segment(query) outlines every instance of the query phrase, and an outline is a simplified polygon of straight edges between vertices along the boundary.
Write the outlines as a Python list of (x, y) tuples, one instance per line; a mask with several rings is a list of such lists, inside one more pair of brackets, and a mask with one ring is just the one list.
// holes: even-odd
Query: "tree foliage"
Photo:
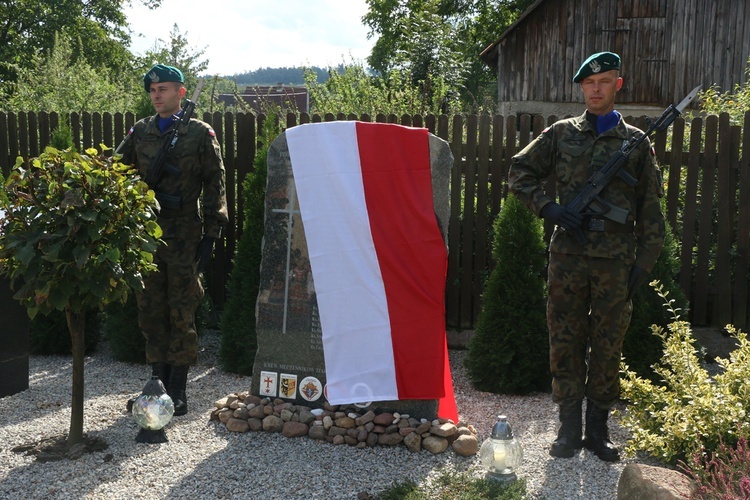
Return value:
[(310, 112), (319, 114), (344, 112), (358, 115), (367, 114), (374, 116), (378, 113), (413, 114), (437, 114), (441, 112), (448, 91), (440, 77), (433, 79), (433, 95), (425, 95), (418, 86), (411, 85), (408, 73), (396, 70), (392, 71), (388, 78), (369, 74), (361, 62), (352, 61), (350, 64), (343, 66), (343, 72), (329, 67), (329, 77), (324, 83), (318, 83), (316, 74), (310, 70), (306, 71), (305, 77), (310, 98)]
[[(296, 85), (305, 83), (305, 72), (312, 70), (317, 76), (317, 82), (322, 84), (328, 77), (329, 69), (315, 66), (308, 67), (275, 67), (277, 68), (266, 67), (234, 74), (228, 77), (237, 82), (237, 85), (275, 85), (280, 83)], [(336, 69), (343, 72), (343, 65)]]
[[(50, 52), (55, 44), (55, 36), (63, 34), (73, 40), (73, 60), (83, 59), (94, 68), (105, 68), (115, 74), (128, 69), (132, 57), (127, 49), (130, 39), (122, 0), (6, 0), (0, 3), (0, 81), (14, 81), (19, 70), (32, 68), (31, 62), (37, 54)], [(161, 0), (138, 0), (153, 9), (161, 5)]]
[(120, 84), (112, 82), (106, 72), (101, 72), (90, 65), (87, 59), (75, 57), (71, 40), (66, 35), (57, 35), (52, 48), (47, 52), (32, 56), (29, 68), (20, 69), (16, 83), (8, 82), (1, 86), (0, 98), (4, 101), (2, 106), (8, 110), (39, 111), (66, 113), (93, 110), (101, 112), (118, 112), (128, 108), (133, 96), (122, 91)]
[(406, 2), (395, 0), (367, 0), (369, 10), (362, 20), (370, 29), (369, 37), (379, 36), (367, 61), (374, 70), (387, 77), (394, 70), (407, 71), (413, 84), (421, 87), (425, 93), (432, 93), (432, 81), (439, 76), (450, 92), (460, 94), (463, 106), (481, 107), (482, 100), (495, 94), (494, 86), (487, 86), (496, 80), (493, 70), (479, 61), (479, 53), (497, 39), (500, 35), (532, 1), (528, 0), (509, 0), (501, 1), (479, 0), (417, 0)]
[(732, 124), (741, 126), (744, 122), (745, 113), (750, 111), (750, 59), (748, 59), (748, 66), (745, 71), (747, 79), (742, 85), (738, 84), (731, 90), (723, 92), (719, 87), (713, 86), (700, 93), (699, 96), (701, 109), (708, 114), (714, 114), (718, 115), (724, 112), (728, 113)]
[(37, 158), (26, 160), (19, 158), (5, 186), (10, 194), (0, 226), (0, 272), (6, 273), (11, 280), (24, 281), (16, 296), (27, 308), (31, 317), (70, 306), (78, 312), (117, 300), (124, 301), (130, 290), (142, 286), (141, 272), (153, 270), (152, 255), (161, 232), (153, 212), (154, 194), (145, 184), (136, 178), (130, 167), (100, 157), (94, 148), (82, 154), (72, 150), (60, 151), (49, 147)]

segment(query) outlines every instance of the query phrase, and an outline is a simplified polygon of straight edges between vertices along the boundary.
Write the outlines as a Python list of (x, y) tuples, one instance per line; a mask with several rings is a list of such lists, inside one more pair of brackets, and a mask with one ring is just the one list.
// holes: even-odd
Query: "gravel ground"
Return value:
[[(147, 445), (134, 442), (138, 427), (124, 409), (126, 399), (139, 393), (151, 371), (148, 367), (113, 361), (104, 341), (96, 354), (86, 359), (85, 417), (84, 430), (89, 436), (102, 439), (110, 446), (104, 451), (87, 454), (78, 459), (43, 463), (11, 450), (15, 447), (67, 433), (70, 419), (71, 358), (59, 356), (32, 356), (30, 362), (30, 390), (0, 399), (0, 498), (105, 498), (109, 499), (160, 498), (302, 498), (351, 499), (361, 492), (376, 495), (394, 483), (409, 479), (421, 484), (435, 479), (447, 468), (481, 474), (477, 457), (462, 458), (449, 451), (435, 457), (426, 451), (411, 453), (404, 446), (357, 449), (345, 445), (337, 446), (304, 438), (288, 439), (279, 434), (259, 433), (236, 434), (228, 432), (224, 426), (208, 420), (214, 401), (232, 392), (249, 389), (250, 378), (224, 373), (217, 364), (219, 334), (211, 331), (202, 336), (200, 362), (189, 374), (188, 392), (190, 413), (174, 419), (167, 428), (169, 444)], [(462, 365), (465, 351), (451, 350), (451, 360), (460, 419), (477, 427), (482, 441), (488, 436), (497, 414), (506, 414), (525, 453), (519, 476), (526, 479), (529, 498), (564, 499), (614, 499), (624, 462), (608, 465), (584, 450), (571, 459), (552, 459), (547, 448), (556, 435), (557, 412), (547, 393), (521, 397), (477, 392), (471, 387)], [(615, 421), (610, 425), (613, 441), (622, 447), (628, 435)]]

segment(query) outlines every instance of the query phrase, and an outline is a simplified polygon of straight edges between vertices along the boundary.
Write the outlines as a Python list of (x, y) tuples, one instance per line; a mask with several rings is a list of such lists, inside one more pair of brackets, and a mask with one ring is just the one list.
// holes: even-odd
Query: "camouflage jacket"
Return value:
[[(586, 185), (593, 172), (603, 166), (632, 135), (644, 133), (640, 130), (627, 124), (621, 118), (615, 127), (599, 135), (584, 115), (559, 121), (546, 129), (526, 147), (513, 157), (509, 175), (509, 189), (536, 214), (540, 215), (543, 207), (554, 200), (545, 192), (544, 182), (552, 173), (556, 179), (558, 200), (561, 205), (568, 205)], [(583, 230), (589, 242), (583, 244), (578, 241), (574, 232), (555, 229), (550, 244), (550, 250), (554, 252), (613, 258), (635, 258), (635, 264), (648, 272), (652, 269), (663, 245), (665, 225), (660, 202), (663, 192), (661, 176), (650, 142), (647, 138), (630, 156), (623, 168), (639, 182), (632, 188), (617, 176), (599, 195), (611, 204), (629, 211), (628, 223), (620, 230), (599, 232)], [(617, 223), (607, 221), (608, 228)], [(623, 228), (635, 226), (632, 232)]]
[[(182, 209), (176, 210), (162, 208), (159, 215), (159, 223), (164, 231), (164, 238), (177, 237), (187, 237), (184, 232), (202, 231), (204, 235), (218, 239), (228, 219), (225, 180), (225, 175), (220, 146), (211, 127), (204, 122), (192, 118), (185, 129), (180, 135), (167, 161), (172, 171), (166, 170), (153, 188), (157, 196), (162, 194), (182, 198)], [(130, 132), (130, 138), (122, 149), (124, 163), (135, 164), (144, 179), (163, 142), (164, 135), (158, 128), (158, 114), (138, 121)], [(194, 220), (195, 224), (191, 223), (186, 225), (188, 220)]]

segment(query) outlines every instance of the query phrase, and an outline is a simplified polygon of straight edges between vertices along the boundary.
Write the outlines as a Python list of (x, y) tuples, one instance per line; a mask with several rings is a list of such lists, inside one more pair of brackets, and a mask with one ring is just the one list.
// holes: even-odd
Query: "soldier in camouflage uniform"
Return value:
[[(557, 438), (550, 448), (551, 456), (569, 458), (584, 445), (604, 461), (618, 461), (619, 452), (609, 439), (607, 424), (609, 411), (619, 394), (619, 368), (622, 344), (632, 313), (631, 297), (635, 289), (645, 282), (663, 245), (665, 226), (659, 198), (663, 195), (661, 176), (648, 138), (632, 154), (623, 168), (638, 181), (633, 188), (617, 177), (602, 191), (601, 197), (612, 205), (628, 211), (627, 223), (621, 224), (601, 216), (581, 215), (566, 207), (586, 185), (593, 172), (604, 165), (628, 139), (644, 132), (625, 123), (614, 107), (615, 94), (622, 86), (619, 55), (608, 52), (593, 55), (582, 64), (573, 81), (581, 84), (587, 108), (585, 113), (577, 117), (559, 121), (546, 129), (513, 159), (509, 174), (509, 189), (536, 214), (557, 224), (549, 246), (547, 322), (550, 333), (550, 367), (553, 378), (552, 398), (559, 405), (561, 426)], [(544, 192), (543, 182), (551, 173), (556, 177), (559, 204)], [(582, 400), (587, 398), (585, 437), (582, 432)], [(581, 244), (573, 231), (582, 228), (588, 242)]]
[(152, 373), (161, 379), (174, 403), (176, 416), (187, 414), (186, 382), (189, 366), (197, 361), (197, 338), (194, 316), (204, 294), (199, 275), (205, 265), (211, 258), (214, 246), (228, 220), (225, 187), (225, 175), (220, 146), (211, 127), (204, 122), (194, 119), (181, 126), (177, 117), (181, 112), (181, 101), (186, 92), (182, 73), (174, 67), (157, 64), (143, 76), (144, 85), (158, 114), (138, 121), (129, 133), (129, 137), (121, 149), (124, 163), (135, 164), (144, 180), (168, 132), (172, 126), (180, 126), (178, 139), (167, 160), (168, 167), (152, 187), (160, 204), (158, 221), (163, 231), (164, 244), (159, 246), (154, 258), (159, 270), (144, 277), (145, 289), (137, 293), (139, 327), (146, 339), (146, 359), (152, 366)]

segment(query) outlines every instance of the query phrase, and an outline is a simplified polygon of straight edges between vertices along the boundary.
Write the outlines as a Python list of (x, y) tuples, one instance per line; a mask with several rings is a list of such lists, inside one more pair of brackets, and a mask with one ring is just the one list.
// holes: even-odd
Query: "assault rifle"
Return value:
[[(650, 121), (650, 126), (646, 132), (623, 142), (622, 146), (609, 160), (602, 168), (598, 170), (588, 179), (587, 184), (576, 197), (566, 208), (584, 216), (602, 216), (621, 224), (627, 223), (628, 210), (612, 205), (599, 196), (602, 191), (615, 177), (620, 177), (627, 185), (633, 187), (638, 181), (622, 168), (633, 151), (648, 137), (653, 133), (665, 130), (695, 98), (701, 88), (700, 84), (692, 90), (678, 105), (670, 105), (656, 121)], [(581, 227), (574, 229), (577, 238), (582, 245), (588, 241)]]

